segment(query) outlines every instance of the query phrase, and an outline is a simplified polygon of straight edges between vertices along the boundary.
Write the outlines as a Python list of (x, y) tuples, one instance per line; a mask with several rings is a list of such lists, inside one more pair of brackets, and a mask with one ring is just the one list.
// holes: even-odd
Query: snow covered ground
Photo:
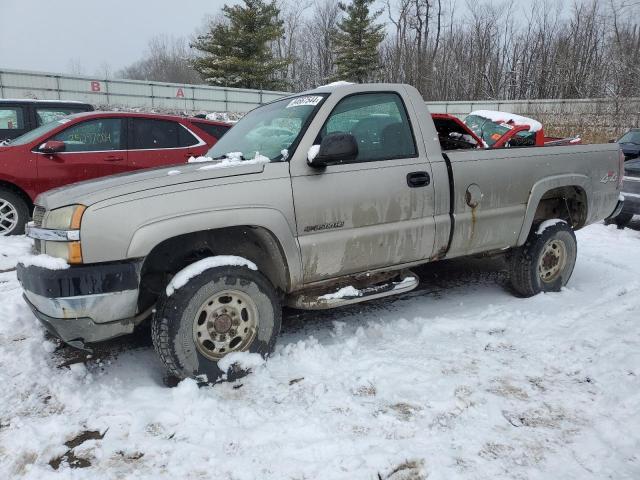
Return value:
[[(501, 261), (475, 260), (444, 262), (420, 269), (423, 282), (419, 289), (400, 297), (328, 312), (288, 312), (275, 355), (250, 375), (234, 383), (200, 388), (191, 380), (170, 389), (163, 384), (163, 369), (143, 335), (113, 341), (89, 359), (44, 337), (43, 330), (21, 299), (19, 286), (12, 270), (0, 275), (0, 478), (57, 478), (374, 479), (512, 478), (517, 479), (639, 479), (640, 471), (640, 223), (635, 230), (594, 225), (578, 233), (578, 262), (569, 287), (561, 292), (519, 300), (505, 290)], [(29, 246), (25, 238), (0, 238), (0, 271), (7, 270)]]

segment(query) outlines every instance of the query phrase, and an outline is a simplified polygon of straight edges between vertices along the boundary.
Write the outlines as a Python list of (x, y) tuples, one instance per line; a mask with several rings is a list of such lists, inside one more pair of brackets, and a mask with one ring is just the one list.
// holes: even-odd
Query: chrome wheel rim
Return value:
[(209, 360), (217, 361), (227, 354), (233, 352), (246, 350), (257, 335), (258, 319), (258, 312), (255, 302), (244, 292), (237, 290), (229, 289), (211, 295), (199, 308), (193, 323), (193, 333), (194, 341), (199, 352)]
[(550, 283), (556, 280), (561, 274), (565, 267), (567, 259), (567, 251), (565, 243), (561, 240), (555, 239), (548, 242), (544, 247), (538, 263), (538, 270), (541, 280), (546, 283)]
[(0, 198), (0, 236), (7, 235), (14, 230), (18, 222), (18, 213), (16, 208), (13, 204), (8, 201), (4, 199)]

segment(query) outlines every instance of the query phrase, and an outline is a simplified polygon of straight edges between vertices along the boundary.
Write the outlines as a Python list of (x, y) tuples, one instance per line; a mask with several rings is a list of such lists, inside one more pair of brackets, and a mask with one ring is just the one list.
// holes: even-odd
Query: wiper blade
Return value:
[(234, 159), (238, 159), (242, 161), (246, 160), (246, 158), (242, 155), (229, 155), (230, 151), (229, 153), (225, 154), (215, 157), (212, 158), (212, 160)]

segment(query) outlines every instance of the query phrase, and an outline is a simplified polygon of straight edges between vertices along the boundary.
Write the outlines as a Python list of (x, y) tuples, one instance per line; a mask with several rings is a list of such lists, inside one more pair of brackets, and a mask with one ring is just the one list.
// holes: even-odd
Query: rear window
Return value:
[(132, 124), (130, 145), (131, 143), (131, 149), (152, 149), (175, 148), (186, 147), (195, 145), (199, 143), (198, 139), (178, 123), (173, 121), (165, 120), (141, 119), (133, 119)]
[(36, 117), (38, 125), (42, 125), (59, 120), (59, 119), (71, 114), (80, 113), (87, 110), (84, 108), (62, 107), (38, 107), (35, 109), (36, 113)]
[(231, 126), (210, 124), (202, 122), (192, 122), (196, 127), (202, 130), (213, 137), (219, 139), (232, 127)]
[(24, 123), (24, 118), (23, 109), (20, 107), (0, 107), (0, 130), (20, 130), (25, 128)]

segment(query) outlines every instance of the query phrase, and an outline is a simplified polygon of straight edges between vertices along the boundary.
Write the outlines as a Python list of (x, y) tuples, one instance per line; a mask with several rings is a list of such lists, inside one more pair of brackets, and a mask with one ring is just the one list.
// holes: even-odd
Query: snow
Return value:
[(255, 371), (255, 369), (265, 364), (265, 360), (260, 354), (245, 352), (234, 352), (227, 355), (218, 363), (219, 368), (224, 372), (228, 372), (229, 368), (233, 365), (237, 365), (242, 370), (249, 370)]
[(321, 85), (320, 87), (317, 88), (328, 87), (335, 87), (344, 86), (353, 85), (353, 82), (341, 81), (334, 81), (336, 82), (332, 82), (325, 85)]
[(539, 225), (537, 230), (536, 233), (537, 235), (541, 235), (546, 229), (558, 224), (567, 223), (565, 220), (559, 219), (550, 219), (544, 221)]
[(190, 163), (217, 162), (215, 163), (198, 168), (198, 170), (209, 170), (223, 168), (227, 168), (242, 165), (253, 165), (263, 163), (269, 163), (270, 159), (268, 157), (261, 155), (257, 151), (253, 159), (242, 160), (242, 152), (228, 152), (225, 159), (215, 160), (210, 157), (201, 156), (196, 158), (190, 157), (188, 161)]
[(27, 236), (9, 236), (7, 237), (0, 237), (0, 273), (7, 270), (15, 268), (18, 258), (28, 255), (32, 248), (33, 243)]
[(542, 130), (542, 124), (536, 120), (526, 117), (511, 113), (505, 112), (486, 110), (478, 110), (470, 113), (469, 115), (472, 115), (487, 118), (494, 122), (512, 122), (518, 125), (528, 125), (531, 132), (536, 132)]
[(167, 175), (171, 176), (180, 174), (182, 172), (179, 170), (171, 170), (167, 172)]
[(288, 159), (289, 155), (288, 149), (285, 149), (281, 150), (281, 153), (283, 161), (286, 161)]
[(353, 286), (349, 286), (340, 288), (337, 292), (323, 295), (318, 298), (326, 300), (338, 299), (342, 299), (348, 297), (356, 297), (361, 296), (361, 292)]
[[(419, 271), (425, 281), (416, 290), (396, 297), (329, 311), (286, 313), (275, 353), (263, 364), (254, 363), (251, 374), (235, 382), (202, 387), (189, 379), (170, 389), (163, 384), (164, 370), (150, 345), (131, 336), (112, 341), (88, 359), (68, 347), (56, 348), (22, 299), (15, 272), (0, 273), (0, 457), (0, 478), (33, 480), (46, 478), (85, 479), (120, 478), (153, 479), (211, 478), (222, 479), (352, 479), (356, 478), (475, 479), (632, 479), (640, 476), (640, 276), (640, 231), (597, 224), (578, 231), (578, 259), (572, 280), (563, 291), (525, 299), (513, 297), (503, 286), (502, 268), (490, 259), (469, 259), (437, 263)], [(69, 451), (65, 443), (88, 431), (103, 433), (72, 448), (73, 454), (91, 463), (85, 468), (72, 469), (65, 461), (56, 473), (48, 463)], [(28, 250), (28, 239), (0, 238), (0, 252)]]
[(34, 266), (43, 268), (51, 270), (59, 270), (68, 269), (70, 266), (64, 259), (43, 254), (33, 255), (29, 254), (21, 257), (17, 261), (22, 264), (26, 267), (30, 266)]
[(309, 148), (307, 158), (309, 162), (313, 162), (320, 150), (320, 145), (313, 145)]
[(194, 263), (186, 267), (175, 275), (166, 287), (166, 292), (167, 296), (171, 296), (176, 290), (184, 286), (189, 280), (207, 270), (213, 268), (224, 266), (244, 266), (257, 271), (257, 266), (252, 262), (242, 257), (227, 255), (220, 255), (218, 256), (208, 257)]

